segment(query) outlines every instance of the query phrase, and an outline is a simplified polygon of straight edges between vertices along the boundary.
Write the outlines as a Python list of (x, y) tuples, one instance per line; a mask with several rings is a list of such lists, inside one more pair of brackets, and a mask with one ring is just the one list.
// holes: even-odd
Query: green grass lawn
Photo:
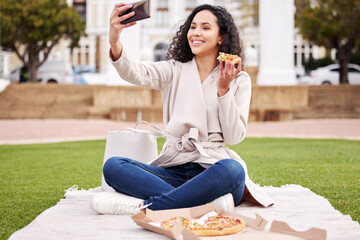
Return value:
[[(0, 239), (6, 239), (14, 232), (30, 223), (35, 217), (48, 208), (56, 204), (64, 196), (64, 190), (76, 184), (81, 188), (86, 189), (101, 186), (101, 171), (105, 145), (105, 139), (96, 141), (88, 141), (47, 144), (21, 145), (0, 145)], [(360, 222), (360, 141), (265, 138), (248, 138), (242, 143), (232, 147), (247, 163), (250, 176), (254, 182), (264, 185), (280, 186), (287, 184), (298, 184), (308, 188), (318, 194), (327, 198), (333, 206), (344, 214), (348, 214), (355, 220)], [(159, 146), (163, 145), (164, 139), (159, 139)]]

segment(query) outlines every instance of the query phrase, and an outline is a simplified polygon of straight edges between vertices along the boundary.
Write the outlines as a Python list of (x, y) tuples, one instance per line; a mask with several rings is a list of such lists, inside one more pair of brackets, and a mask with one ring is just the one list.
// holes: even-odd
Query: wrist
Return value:
[(120, 57), (122, 52), (122, 44), (119, 42), (112, 44), (110, 42), (110, 49), (111, 57), (113, 61), (117, 61)]
[(230, 88), (229, 87), (227, 88), (218, 88), (217, 92), (218, 96), (218, 97), (222, 97), (223, 96), (228, 92)]

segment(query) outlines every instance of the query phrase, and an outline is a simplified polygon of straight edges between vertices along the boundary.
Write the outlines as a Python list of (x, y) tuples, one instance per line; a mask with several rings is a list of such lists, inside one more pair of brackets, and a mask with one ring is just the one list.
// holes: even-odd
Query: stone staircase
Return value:
[(143, 120), (155, 122), (162, 122), (162, 110), (161, 95), (159, 91), (153, 90), (147, 88), (132, 86), (114, 86), (92, 85), (60, 85), (50, 84), (46, 85), (42, 84), (29, 83), (27, 84), (10, 84), (0, 95), (0, 119), (108, 119), (124, 121), (132, 121)]
[(93, 92), (96, 86), (76, 85), (56, 85), (52, 84), (48, 85), (38, 84), (13, 84), (8, 86), (0, 95), (0, 119), (20, 119), (24, 118), (31, 119), (46, 119), (50, 118), (65, 119), (84, 119), (89, 117), (89, 109), (93, 104)]
[(294, 118), (297, 119), (320, 118), (360, 118), (360, 86), (344, 85), (339, 86), (313, 86), (309, 87), (308, 98), (308, 105), (305, 107), (301, 107), (294, 110)]
[[(110, 119), (120, 121), (133, 121), (144, 120), (154, 122), (162, 122), (162, 108), (161, 95), (159, 91), (142, 87), (128, 86), (75, 85), (54, 85), (30, 84), (11, 84), (0, 95), (0, 119), (91, 119), (95, 118)], [(360, 86), (352, 86), (347, 85), (343, 86), (257, 86), (253, 87), (252, 99), (250, 111), (249, 121), (278, 121), (298, 119), (321, 118), (360, 118)]]
[(360, 86), (348, 85), (342, 85), (338, 86), (259, 86), (253, 87), (252, 98), (252, 102), (250, 108), (250, 112), (249, 121), (280, 121), (298, 119), (340, 118), (360, 118)]

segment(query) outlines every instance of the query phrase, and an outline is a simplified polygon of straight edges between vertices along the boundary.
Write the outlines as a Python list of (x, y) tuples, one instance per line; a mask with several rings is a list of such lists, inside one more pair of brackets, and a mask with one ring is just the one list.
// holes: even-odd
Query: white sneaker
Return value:
[(133, 215), (137, 213), (142, 209), (148, 206), (143, 206), (144, 200), (123, 194), (116, 192), (103, 192), (97, 194), (92, 198), (90, 202), (90, 206), (92, 210), (99, 214), (110, 215)]
[(229, 193), (227, 194), (222, 196), (214, 200), (213, 202), (217, 208), (221, 206), (221, 208), (224, 210), (222, 211), (233, 212), (235, 211), (235, 207), (233, 197), (231, 193)]

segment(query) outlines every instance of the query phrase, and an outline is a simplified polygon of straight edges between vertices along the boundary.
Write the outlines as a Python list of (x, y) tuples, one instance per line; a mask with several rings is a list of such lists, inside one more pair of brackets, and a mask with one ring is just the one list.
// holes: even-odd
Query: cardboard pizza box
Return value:
[[(216, 209), (214, 203), (204, 205), (190, 208), (155, 211), (147, 209), (146, 213), (140, 212), (132, 217), (133, 221), (138, 225), (149, 230), (166, 236), (172, 239), (177, 240), (181, 239), (186, 240), (239, 240), (256, 240), (260, 239), (265, 240), (326, 240), (326, 230), (314, 228), (302, 232), (291, 229), (287, 223), (279, 221), (273, 221), (269, 230), (264, 230), (267, 224), (267, 221), (257, 214), (255, 219), (229, 212), (223, 212), (222, 209)], [(176, 225), (170, 230), (163, 229), (160, 225), (161, 222), (176, 216), (180, 216), (192, 219), (197, 219), (212, 211), (216, 211), (223, 216), (236, 217), (242, 218), (246, 224), (245, 230), (234, 234), (228, 235), (209, 237), (200, 237), (182, 228), (180, 223)]]

